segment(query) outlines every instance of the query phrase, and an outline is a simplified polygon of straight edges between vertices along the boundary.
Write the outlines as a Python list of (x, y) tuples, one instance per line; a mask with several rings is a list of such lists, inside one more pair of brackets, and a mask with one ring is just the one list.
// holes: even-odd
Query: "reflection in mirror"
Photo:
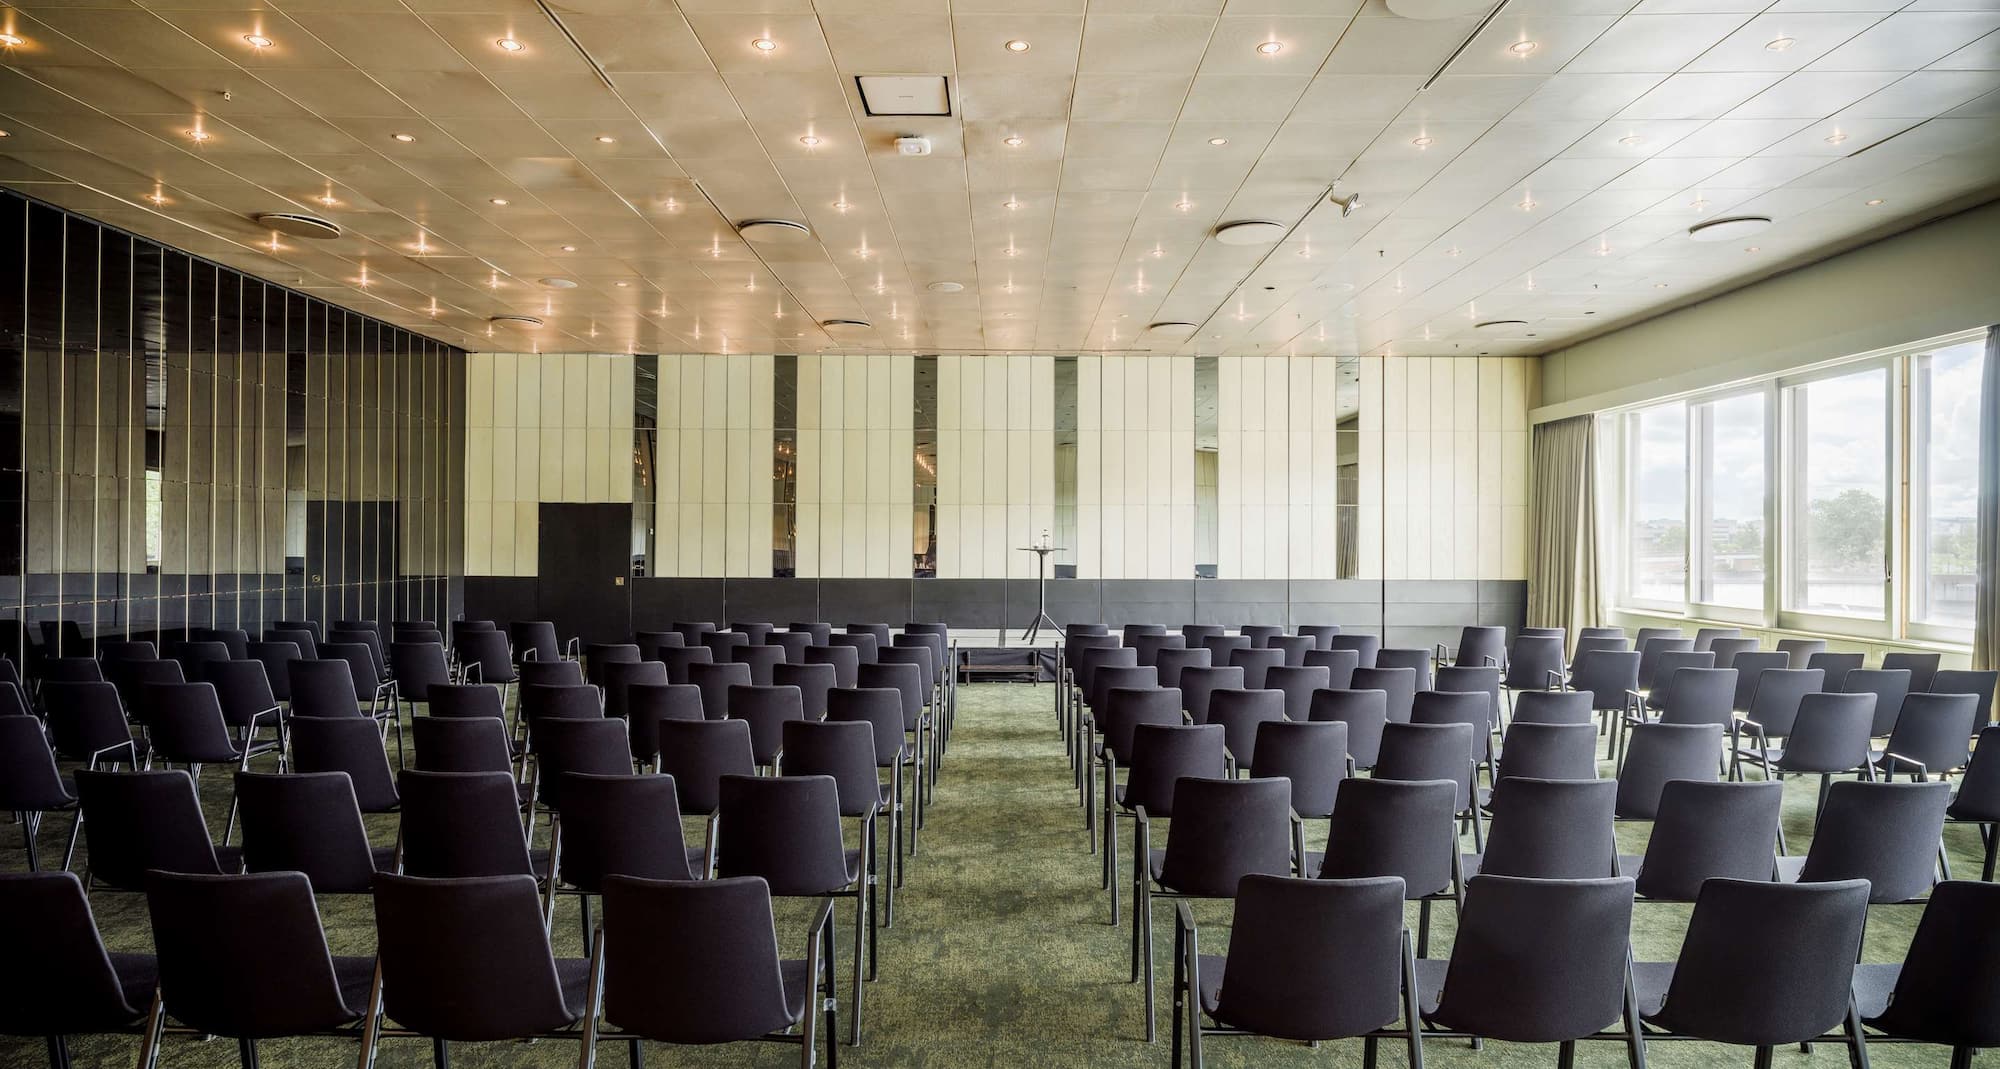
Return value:
[(780, 578), (791, 578), (796, 576), (798, 421), (798, 356), (791, 354), (774, 355), (772, 513), (772, 576)]
[(659, 385), (659, 357), (654, 354), (639, 354), (634, 357), (633, 506), (632, 513), (631, 576), (642, 577), (653, 574), (655, 559)]
[(937, 537), (938, 393), (939, 381), (938, 360), (935, 355), (920, 355), (915, 358), (913, 393), (913, 528), (912, 551), (913, 577), (934, 578), (937, 573)]
[(1345, 357), (1337, 362), (1336, 426), (1337, 500), (1336, 577), (1343, 579), (1359, 578), (1360, 432), (1359, 358)]
[(1194, 360), (1194, 390), (1195, 574), (1196, 578), (1217, 578), (1219, 573), (1219, 366), (1215, 356), (1196, 356)]
[(1076, 578), (1078, 538), (1078, 358), (1074, 356), (1055, 357), (1053, 369), (1054, 471), (1054, 543), (1061, 550), (1052, 555), (1053, 578)]

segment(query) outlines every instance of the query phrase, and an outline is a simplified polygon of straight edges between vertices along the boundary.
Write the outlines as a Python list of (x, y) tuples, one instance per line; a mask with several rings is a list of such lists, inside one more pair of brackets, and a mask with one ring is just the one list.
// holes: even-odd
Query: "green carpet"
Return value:
[[(1111, 929), (1053, 718), (1051, 688), (991, 683), (962, 689), (957, 733), (891, 929), (881, 935), (881, 979), (867, 988), (864, 1046), (839, 1050), (843, 1064), (869, 1067), (1165, 1066), (1169, 1057), (1170, 909), (1159, 906), (1160, 1040), (1143, 1042), (1140, 989), (1128, 982), (1129, 928)], [(1305, 1045), (1225, 1037), (1207, 1045), (1214, 1067), (1360, 1066), (1360, 1042)], [(455, 1066), (562, 1067), (576, 1065), (576, 1045), (553, 1040), (532, 1044), (454, 1045)], [(797, 1066), (796, 1048), (749, 1043), (716, 1049), (647, 1049), (653, 1066)], [(1424, 1047), (1430, 1066), (1554, 1066), (1555, 1048), (1491, 1044), (1475, 1053), (1462, 1042), (1434, 1040)], [(312, 1039), (261, 1043), (262, 1063), (276, 1069), (354, 1065), (358, 1045), (348, 1040)], [(148, 949), (144, 901), (136, 895), (99, 893), (92, 905), (113, 949)], [(1679, 946), (1686, 914), (1680, 907), (1640, 904), (1633, 936), (1641, 959), (1670, 958)], [(369, 953), (374, 934), (366, 900), (324, 898), (323, 917), (336, 953)], [(1876, 907), (1871, 914), (1866, 960), (1898, 960), (1908, 944), (1920, 907)], [(1648, 1046), (1655, 1066), (1750, 1065), (1751, 1051), (1679, 1042)], [(169, 1038), (160, 1064), (175, 1067), (235, 1066), (235, 1043)], [(137, 1054), (135, 1038), (91, 1036), (72, 1043), (77, 1066), (131, 1066)], [(1809, 843), (1813, 784), (1799, 780), (1787, 787), (1786, 831), (1795, 852)], [(1878, 1045), (1870, 1050), (1877, 1067), (1946, 1065), (1941, 1048)], [(1227, 903), (1198, 903), (1205, 950), (1218, 954), (1226, 945)], [(555, 929), (557, 954), (581, 953), (575, 899), (561, 901)], [(428, 1043), (385, 1041), (380, 1066), (429, 1066)], [(41, 1041), (0, 1040), (0, 1067), (42, 1066)], [(1780, 1050), (1778, 1066), (1843, 1067), (1843, 1048), (1822, 1044), (1813, 1055)], [(1976, 832), (1951, 828), (1954, 871), (1976, 875)], [(780, 942), (795, 954), (803, 932), (804, 910), (787, 904), (779, 912)], [(1587, 1043), (1578, 1054), (1581, 1066), (1624, 1065), (1623, 1046)], [(226, 804), (222, 776), (208, 776), (203, 799), (218, 831)], [(7, 827), (0, 865), (13, 872), (24, 867), (16, 828)], [(68, 820), (58, 817), (43, 830), (43, 857), (58, 857)], [(1432, 953), (1448, 954), (1452, 912), (1440, 909)], [(1645, 826), (1620, 827), (1623, 851), (1642, 852)], [(621, 1068), (627, 1057), (622, 1043), (600, 1047), (600, 1064)], [(1383, 1065), (1402, 1065), (1400, 1047), (1386, 1045)], [(377, 821), (377, 841), (390, 840), (392, 823)], [(850, 922), (839, 923), (843, 959)]]

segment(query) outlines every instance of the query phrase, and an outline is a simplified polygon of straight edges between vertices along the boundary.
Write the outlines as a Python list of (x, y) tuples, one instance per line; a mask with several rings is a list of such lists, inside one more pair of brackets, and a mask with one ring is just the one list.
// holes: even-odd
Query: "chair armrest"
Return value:
[(1497, 659), (1490, 655), (1482, 656), (1482, 666), (1499, 667), (1499, 663)]
[(1235, 778), (1238, 768), (1237, 761), (1233, 753), (1225, 749), (1225, 770), (1227, 778)]
[(702, 878), (714, 879), (717, 857), (717, 844), (719, 829), (719, 812), (709, 814), (705, 822), (703, 857), (704, 867), (704, 874)]
[(464, 664), (461, 671), (461, 678), (472, 683), (483, 683), (483, 662), (475, 660)]
[(1176, 925), (1180, 931), (1190, 936), (1194, 935), (1198, 930), (1188, 901), (1184, 899), (1175, 900)]
[(1883, 761), (1891, 761), (1904, 765), (1914, 767), (1916, 775), (1920, 781), (1928, 781), (1928, 771), (1926, 765), (1919, 760), (1898, 754), (1892, 751), (1885, 751)]
[(567, 659), (575, 659), (579, 656), (580, 644), (580, 636), (574, 636), (565, 641), (564, 647), (564, 653)]
[(814, 918), (808, 927), (808, 938), (811, 945), (817, 946), (820, 938), (826, 927), (830, 922), (834, 907), (834, 899), (828, 898), (821, 901), (814, 914)]
[(1449, 658), (1449, 651), (1446, 645), (1442, 643), (1435, 643), (1433, 647), (1433, 654), (1434, 664), (1442, 664)]
[(1563, 673), (1557, 670), (1544, 670), (1546, 689), (1558, 690), (1565, 689)]

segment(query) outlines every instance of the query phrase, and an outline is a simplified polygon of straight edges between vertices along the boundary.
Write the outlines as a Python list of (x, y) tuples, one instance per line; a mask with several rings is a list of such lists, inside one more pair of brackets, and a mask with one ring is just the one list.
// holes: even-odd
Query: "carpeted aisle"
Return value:
[[(839, 1049), (842, 1064), (867, 1067), (1165, 1066), (1169, 1057), (1171, 910), (1158, 906), (1159, 1041), (1144, 1043), (1139, 987), (1127, 982), (1130, 927), (1111, 928), (1053, 719), (1051, 687), (988, 683), (961, 688), (958, 728), (892, 929), (882, 932), (880, 980), (867, 991), (864, 1047)], [(1215, 1067), (1360, 1066), (1360, 1042), (1326, 1044), (1319, 1048), (1260, 1040), (1217, 1039), (1206, 1050)], [(545, 1040), (535, 1044), (454, 1045), (453, 1064), (460, 1067), (568, 1067), (576, 1064), (576, 1044)], [(707, 1050), (648, 1048), (652, 1066), (797, 1066), (795, 1047), (741, 1045)], [(1555, 1049), (1489, 1044), (1483, 1053), (1440, 1039), (1424, 1047), (1431, 1066), (1550, 1066)], [(263, 1064), (271, 1069), (354, 1065), (354, 1042), (317, 1039), (262, 1043)], [(143, 901), (131, 895), (99, 894), (92, 903), (114, 949), (146, 949), (149, 941)], [(367, 953), (373, 941), (367, 902), (324, 898), (320, 903), (336, 952)], [(1669, 957), (1679, 946), (1685, 910), (1641, 904), (1634, 929), (1640, 958)], [(1905, 949), (1920, 907), (1876, 907), (1871, 914), (1867, 960), (1896, 960)], [(1654, 1066), (1749, 1065), (1751, 1051), (1661, 1042), (1648, 1048)], [(174, 1039), (165, 1047), (163, 1067), (235, 1066), (235, 1044)], [(72, 1044), (77, 1067), (131, 1066), (137, 1049), (133, 1038), (90, 1038)], [(1785, 822), (1794, 850), (1804, 849), (1810, 826), (1812, 784), (1789, 784)], [(1942, 1049), (1881, 1046), (1870, 1049), (1877, 1067), (1945, 1065)], [(1217, 954), (1226, 946), (1227, 903), (1201, 903), (1204, 949)], [(428, 1043), (387, 1041), (379, 1065), (392, 1068), (430, 1065)], [(557, 954), (580, 954), (575, 901), (562, 901), (555, 926)], [(0, 1067), (43, 1065), (41, 1041), (0, 1040)], [(1778, 1066), (1843, 1067), (1842, 1049), (1822, 1044), (1814, 1055), (1779, 1050)], [(806, 911), (792, 904), (779, 912), (780, 943), (796, 953)], [(1974, 831), (1949, 829), (1956, 870), (1974, 873)], [(1578, 1054), (1583, 1066), (1624, 1065), (1621, 1046), (1589, 1043)], [(23, 868), (15, 827), (0, 829), (0, 866)], [(218, 819), (226, 805), (220, 776), (205, 781), (204, 804)], [(1448, 954), (1451, 912), (1438, 911), (1433, 953)], [(43, 855), (58, 853), (67, 822), (50, 822)], [(626, 1060), (622, 1044), (600, 1048), (600, 1064), (622, 1068)], [(1641, 851), (1645, 827), (1621, 828), (1626, 851)], [(843, 960), (852, 917), (842, 905), (838, 922)], [(1384, 1067), (1402, 1064), (1400, 1046), (1383, 1046)], [(1129, 880), (1130, 853), (1124, 853), (1120, 884)], [(378, 841), (388, 841), (390, 825), (377, 825)]]

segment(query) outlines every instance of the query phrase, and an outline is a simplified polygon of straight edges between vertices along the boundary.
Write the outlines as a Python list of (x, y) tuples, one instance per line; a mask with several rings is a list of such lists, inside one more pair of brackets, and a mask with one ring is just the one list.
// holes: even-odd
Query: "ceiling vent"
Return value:
[(940, 75), (862, 75), (855, 79), (867, 115), (880, 117), (897, 116), (947, 116), (951, 114), (951, 104), (947, 78)]
[(945, 280), (931, 282), (925, 288), (931, 293), (955, 293), (963, 291), (966, 287), (961, 282)]
[(538, 317), (514, 314), (502, 314), (489, 317), (488, 323), (527, 329), (535, 329), (544, 326), (544, 321)]
[(737, 228), (740, 235), (747, 241), (760, 244), (792, 243), (810, 238), (812, 233), (808, 227), (795, 221), (775, 219), (751, 219), (739, 223)]
[(1164, 337), (1185, 338), (1190, 337), (1199, 329), (1197, 324), (1183, 321), (1163, 321), (1150, 324), (1147, 329), (1148, 333)]
[(872, 330), (872, 325), (866, 321), (853, 319), (829, 319), (821, 322), (820, 326), (831, 337), (838, 339), (858, 338)]
[(1772, 225), (1771, 218), (1760, 216), (1738, 216), (1710, 220), (1696, 224), (1687, 230), (1691, 239), (1702, 242), (1715, 242), (1732, 241), (1759, 233)]
[(1473, 325), (1475, 330), (1498, 331), (1513, 330), (1519, 328), (1524, 328), (1529, 325), (1525, 320), (1513, 319), (1483, 321)]
[(538, 280), (540, 284), (551, 289), (564, 290), (569, 290), (577, 288), (578, 284), (575, 280), (563, 277), (545, 277)]
[(258, 213), (253, 217), (257, 223), (269, 229), (288, 236), (309, 239), (329, 239), (339, 237), (343, 231), (337, 224), (319, 217), (303, 213), (281, 212)]
[(1275, 244), (1285, 236), (1287, 229), (1283, 224), (1271, 221), (1247, 220), (1221, 224), (1214, 231), (1215, 239), (1222, 244), (1236, 246), (1254, 246)]

